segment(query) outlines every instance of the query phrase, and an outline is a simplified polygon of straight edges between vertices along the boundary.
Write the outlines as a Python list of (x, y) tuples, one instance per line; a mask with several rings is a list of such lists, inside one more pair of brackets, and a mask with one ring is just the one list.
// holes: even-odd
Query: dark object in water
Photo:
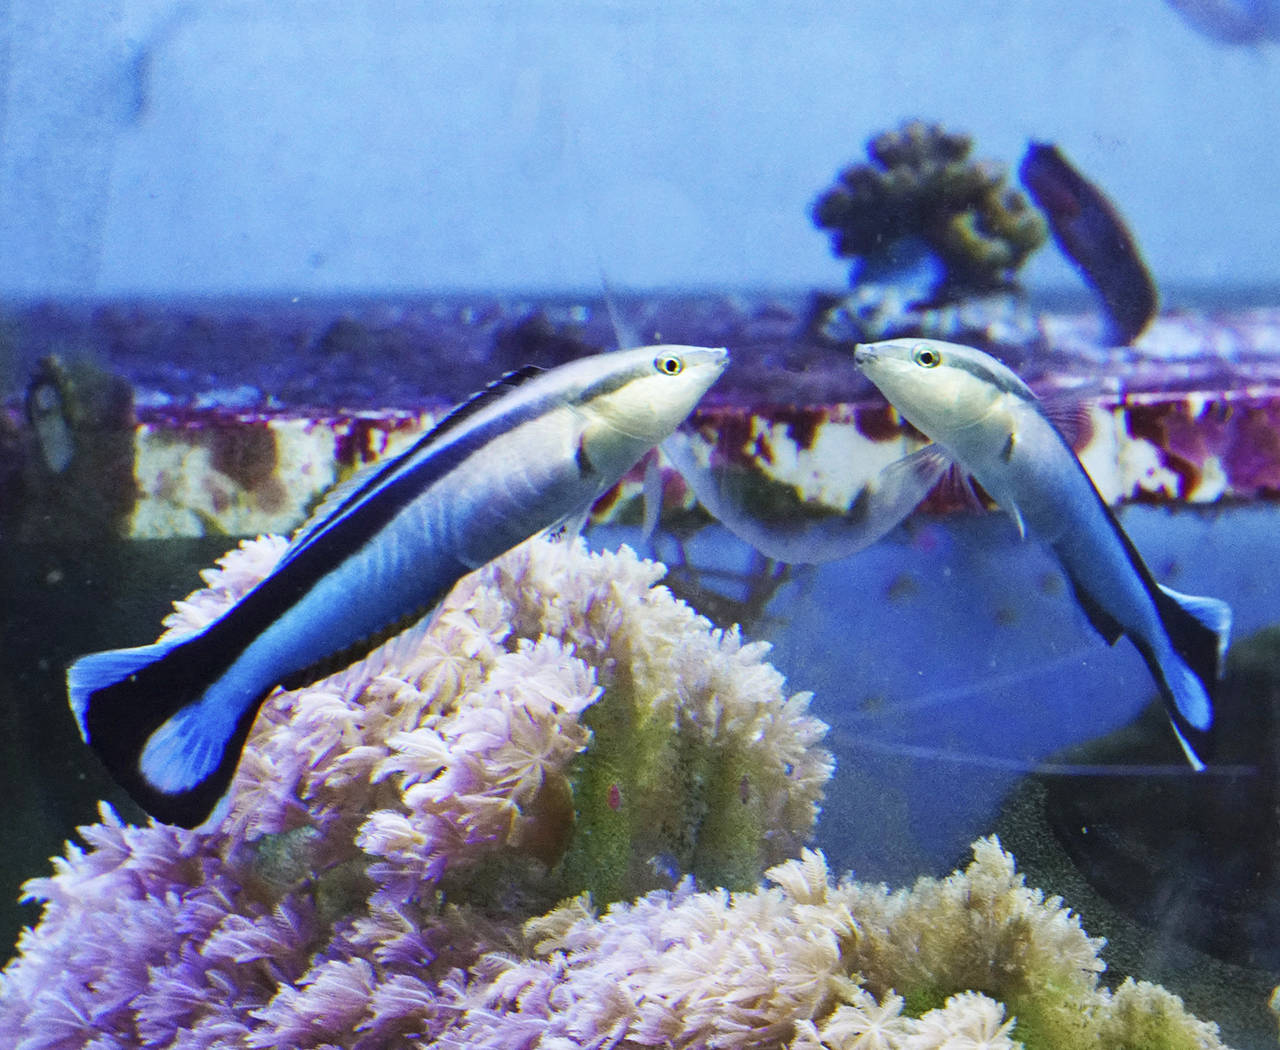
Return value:
[(1202, 34), (1223, 43), (1240, 46), (1254, 46), (1269, 41), (1280, 40), (1280, 4), (1275, 0), (1166, 0), (1192, 26)]
[(70, 540), (91, 544), (126, 527), (138, 493), (134, 470), (135, 432), (134, 390), (129, 380), (102, 367), (89, 355), (66, 361), (53, 353), (42, 356), (35, 364), (25, 393), (20, 430), (16, 411), (10, 418), (14, 429), (1, 425), (0, 453), (6, 457), (0, 478), (0, 531), (21, 542), (49, 543)]
[(65, 381), (65, 370), (56, 356), (50, 355), (40, 361), (36, 372), (27, 387), (25, 405), (27, 420), (35, 435), (41, 459), (48, 470), (56, 474), (64, 472), (71, 464), (75, 450), (74, 439), (63, 392)]
[(1017, 269), (1047, 239), (1043, 220), (1022, 194), (1007, 184), (1004, 166), (970, 157), (972, 142), (968, 135), (951, 132), (939, 125), (916, 120), (873, 137), (867, 146), (870, 163), (852, 165), (839, 173), (836, 184), (817, 198), (810, 211), (815, 225), (830, 232), (834, 254), (856, 260), (850, 282), (896, 274), (921, 264), (921, 247), (937, 266), (931, 296), (941, 303), (1012, 287)]
[(1075, 169), (1056, 146), (1031, 141), (1019, 168), (1019, 177), (1047, 217), (1055, 242), (1101, 299), (1107, 323), (1106, 339), (1114, 345), (1130, 345), (1156, 315), (1158, 300), (1155, 284), (1122, 217), (1104, 194)]
[[(1280, 964), (1280, 839), (1277, 835), (1277, 814), (1280, 810), (1280, 755), (1276, 734), (1280, 721), (1280, 628), (1270, 627), (1234, 645), (1228, 657), (1226, 676), (1217, 694), (1219, 713), (1218, 765), (1195, 777), (1187, 776), (1170, 744), (1164, 739), (1160, 713), (1154, 704), (1133, 724), (1109, 736), (1058, 756), (1057, 760), (1094, 766), (1115, 764), (1115, 776), (1040, 775), (1046, 790), (1045, 812), (1056, 837), (1094, 888), (1144, 924), (1161, 931), (1166, 938), (1186, 943), (1238, 965), (1274, 971)], [(1134, 775), (1134, 764), (1148, 768), (1146, 775)]]

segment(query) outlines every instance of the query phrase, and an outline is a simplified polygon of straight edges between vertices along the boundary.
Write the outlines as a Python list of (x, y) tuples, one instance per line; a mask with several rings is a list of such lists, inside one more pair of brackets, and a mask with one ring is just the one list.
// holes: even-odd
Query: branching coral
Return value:
[(812, 207), (814, 224), (831, 232), (833, 250), (838, 256), (885, 265), (906, 240), (921, 240), (936, 259), (942, 272), (932, 291), (936, 300), (955, 299), (1008, 287), (1027, 256), (1044, 242), (1048, 233), (1043, 219), (1020, 192), (1006, 185), (1004, 168), (990, 161), (970, 161), (971, 138), (922, 121), (910, 121), (898, 129), (877, 134), (867, 145), (871, 163), (853, 165), (841, 171), (836, 185), (822, 194)]

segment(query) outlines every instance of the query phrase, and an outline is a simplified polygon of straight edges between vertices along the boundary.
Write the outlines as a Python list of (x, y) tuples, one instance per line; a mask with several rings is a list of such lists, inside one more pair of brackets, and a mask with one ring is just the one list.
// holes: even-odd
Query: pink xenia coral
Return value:
[[(761, 659), (768, 648), (719, 630), (657, 584), (665, 569), (629, 551), (590, 555), (582, 543), (536, 539), (461, 581), (434, 616), (346, 670), (298, 691), (278, 693), (265, 704), (245, 749), (226, 820), (208, 836), (158, 825), (131, 828), (103, 806), (101, 823), (81, 829), (86, 849), (70, 846), (50, 877), (29, 881), (25, 894), (45, 907), (0, 980), (0, 1028), (25, 1050), (122, 1047), (382, 1047), (441, 1036), (464, 1019), (476, 977), (470, 969), (482, 954), (519, 949), (521, 922), (581, 888), (671, 885), (664, 866), (648, 864), (657, 848), (686, 870), (707, 870), (749, 854), (751, 865), (724, 878), (755, 882), (764, 862), (782, 859), (808, 835), (830, 767), (830, 756), (815, 746), (826, 727), (807, 713), (808, 695), (785, 695), (781, 676)], [(286, 544), (267, 536), (228, 554), (165, 622), (171, 632), (198, 631), (270, 571)], [(729, 782), (740, 813), (719, 823), (698, 786)]]
[[(534, 540), (462, 581), (433, 618), (339, 675), (267, 701), (245, 751), (228, 817), (214, 834), (125, 825), (108, 809), (26, 894), (45, 908), (0, 978), (0, 1045), (18, 1050), (306, 1050), (388, 1050), (427, 1045), (455, 1050), (635, 1050), (649, 1046), (735, 1050), (1005, 1050), (1169, 1046), (1223, 1050), (1214, 1027), (1197, 1020), (1164, 988), (1128, 980), (1113, 992), (1099, 985), (1100, 948), (1061, 901), (1028, 887), (994, 837), (975, 844), (973, 864), (944, 879), (921, 878), (909, 891), (832, 879), (821, 853), (798, 849), (813, 820), (831, 759), (815, 745), (824, 729), (754, 646), (708, 623), (656, 584), (663, 570), (628, 551), (589, 555), (581, 544)], [(168, 621), (179, 632), (204, 625), (271, 568), (284, 545), (266, 538), (233, 551)], [(685, 869), (712, 874), (671, 882), (656, 850)]]

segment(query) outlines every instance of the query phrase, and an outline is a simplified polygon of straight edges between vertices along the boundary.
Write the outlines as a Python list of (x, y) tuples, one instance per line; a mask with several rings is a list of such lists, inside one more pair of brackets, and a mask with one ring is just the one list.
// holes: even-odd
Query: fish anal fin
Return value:
[(425, 604), (381, 629), (349, 646), (281, 679), (280, 686), (287, 691), (301, 689), (349, 667), (363, 659), (390, 640), (410, 629), (435, 608), (436, 604)]
[(1113, 645), (1125, 633), (1122, 627), (1074, 576), (1067, 572), (1067, 577), (1076, 601), (1091, 625), (1109, 645)]

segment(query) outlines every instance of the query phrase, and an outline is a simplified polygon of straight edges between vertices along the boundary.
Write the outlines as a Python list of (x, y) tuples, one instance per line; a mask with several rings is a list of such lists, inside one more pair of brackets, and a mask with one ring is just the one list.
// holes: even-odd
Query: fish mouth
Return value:
[(856, 344), (853, 353), (854, 363), (860, 366), (867, 362), (874, 360), (876, 356), (875, 350), (869, 344)]

